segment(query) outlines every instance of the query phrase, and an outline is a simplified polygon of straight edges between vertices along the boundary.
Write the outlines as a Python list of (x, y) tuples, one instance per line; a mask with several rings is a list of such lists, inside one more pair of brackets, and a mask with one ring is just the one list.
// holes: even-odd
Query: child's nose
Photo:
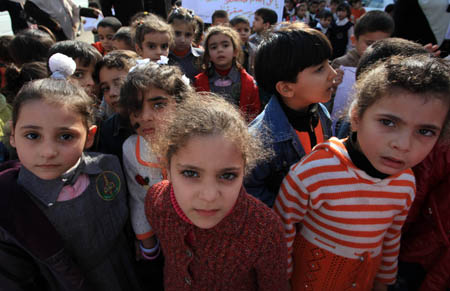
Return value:
[(56, 157), (58, 153), (57, 148), (53, 142), (47, 142), (43, 144), (42, 145), (40, 152), (40, 155), (42, 158), (49, 159)]
[(209, 203), (214, 202), (220, 194), (219, 195), (219, 190), (215, 183), (205, 183), (205, 184), (200, 192), (198, 196), (199, 199)]
[(412, 139), (412, 138), (409, 133), (410, 132), (405, 131), (404, 132), (398, 133), (396, 135), (391, 142), (391, 146), (396, 149), (400, 151), (406, 152), (410, 150)]

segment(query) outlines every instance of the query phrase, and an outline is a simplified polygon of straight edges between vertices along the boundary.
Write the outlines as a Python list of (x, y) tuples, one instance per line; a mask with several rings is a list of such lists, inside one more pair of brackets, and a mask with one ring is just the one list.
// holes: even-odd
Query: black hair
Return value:
[(361, 16), (357, 21), (354, 28), (354, 34), (357, 39), (362, 35), (368, 33), (380, 31), (387, 33), (391, 35), (393, 33), (395, 25), (394, 21), (390, 15), (383, 11), (375, 10), (366, 13)]
[(316, 18), (319, 19), (333, 18), (333, 13), (330, 11), (326, 9), (321, 10), (317, 15)]
[(97, 29), (100, 27), (107, 27), (111, 28), (114, 32), (117, 32), (122, 26), (122, 24), (119, 19), (118, 19), (115, 17), (109, 16), (104, 18), (98, 23), (97, 28)]
[(212, 22), (214, 22), (215, 18), (227, 18), (227, 20), (229, 16), (228, 15), (227, 11), (223, 10), (215, 10), (212, 15)]
[(178, 66), (160, 65), (150, 61), (148, 64), (138, 66), (131, 72), (127, 76), (121, 87), (119, 100), (122, 110), (121, 115), (127, 119), (131, 113), (137, 113), (141, 111), (144, 102), (143, 97), (145, 92), (149, 91), (151, 86), (162, 90), (173, 97), (174, 100), (178, 103), (182, 102), (186, 93), (192, 93), (193, 91), (192, 87), (183, 80), (183, 74)]
[(94, 75), (95, 82), (99, 84), (99, 73), (102, 68), (105, 67), (109, 69), (114, 68), (120, 70), (125, 70), (128, 72), (129, 69), (136, 64), (136, 60), (140, 57), (134, 51), (126, 50), (115, 50), (105, 55), (101, 61), (97, 63), (95, 68)]
[(118, 40), (123, 41), (130, 47), (134, 50), (134, 43), (132, 33), (132, 31), (130, 27), (123, 26), (125, 27), (121, 27), (114, 35), (112, 39), (113, 40)]
[(182, 21), (192, 25), (194, 32), (195, 30), (196, 22), (194, 18), (194, 14), (191, 10), (181, 7), (177, 7), (173, 9), (172, 10), (168, 16), (167, 21), (170, 25), (171, 24), (176, 20)]
[(75, 60), (79, 60), (83, 66), (88, 66), (91, 64), (95, 65), (103, 58), (96, 48), (86, 42), (74, 40), (67, 40), (65, 41), (61, 41), (56, 43), (51, 47), (49, 51), (48, 56), (49, 57), (56, 53), (61, 53)]
[(346, 2), (343, 2), (339, 4), (336, 9), (336, 13), (338, 11), (343, 11), (347, 12), (347, 17), (350, 18), (351, 14), (352, 16), (351, 9), (350, 5)]
[(259, 9), (255, 11), (255, 15), (259, 16), (263, 19), (263, 23), (270, 23), (270, 25), (273, 25), (277, 23), (278, 19), (278, 17), (275, 11), (271, 9), (267, 8), (259, 8)]
[(5, 88), (2, 89), (2, 93), (6, 96), (8, 102), (11, 103), (18, 92), (24, 84), (30, 81), (49, 77), (49, 73), (46, 62), (30, 62), (24, 64), (19, 68), (12, 64), (7, 67), (5, 72), (6, 84)]
[(421, 45), (412, 41), (407, 40), (400, 38), (388, 38), (377, 41), (367, 48), (361, 57), (358, 64), (356, 72), (356, 78), (358, 79), (361, 74), (365, 71), (372, 65), (380, 61), (383, 61), (387, 59), (392, 56), (411, 56), (421, 54), (429, 54), (429, 52)]
[(277, 82), (284, 81), (295, 83), (297, 78), (298, 73), (309, 67), (317, 65), (330, 58), (332, 54), (332, 48), (330, 42), (324, 34), (313, 28), (306, 27), (301, 29), (288, 29), (275, 32), (267, 36), (259, 46), (255, 59), (255, 77), (259, 87), (270, 93), (279, 95), (276, 89)]
[(36, 61), (41, 61), (45, 62), (48, 56), (48, 52), (50, 48), (55, 42), (50, 35), (40, 30), (31, 29), (27, 29), (21, 31), (16, 35), (8, 46), (8, 50), (14, 62), (18, 66), (24, 65), (24, 63)]
[(68, 106), (77, 113), (81, 115), (84, 124), (87, 130), (94, 122), (94, 117), (93, 113), (94, 107), (94, 100), (86, 94), (82, 88), (66, 80), (47, 78), (26, 83), (18, 93), (14, 101), (12, 115), (13, 128), (17, 123), (22, 105), (27, 102), (34, 100), (41, 100), (50, 104)]
[(249, 25), (250, 24), (248, 19), (244, 16), (240, 15), (238, 16), (236, 16), (230, 20), (230, 24), (231, 26), (235, 26), (242, 23)]
[(2, 35), (4, 36), (0, 36), (0, 59), (4, 62), (9, 63), (13, 62), (13, 60), (8, 50), (8, 47), (12, 40), (13, 40), (13, 36), (7, 35)]

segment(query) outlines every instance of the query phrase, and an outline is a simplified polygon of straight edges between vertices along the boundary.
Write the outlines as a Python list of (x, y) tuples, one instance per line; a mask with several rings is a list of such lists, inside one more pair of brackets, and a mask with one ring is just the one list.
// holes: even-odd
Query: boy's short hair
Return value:
[(110, 16), (103, 18), (99, 23), (98, 22), (97, 29), (100, 27), (110, 27), (115, 32), (117, 32), (122, 26), (122, 24), (119, 19), (118, 19), (115, 17)]
[(250, 25), (249, 21), (245, 16), (239, 15), (240, 16), (236, 16), (230, 20), (230, 25), (234, 27), (235, 26), (242, 23), (245, 24)]
[(75, 60), (78, 59), (83, 66), (88, 66), (91, 64), (95, 65), (103, 58), (96, 48), (86, 42), (74, 40), (67, 40), (65, 41), (61, 41), (56, 43), (51, 47), (49, 51), (48, 56), (49, 57), (56, 53), (61, 53)]
[(429, 52), (421, 45), (412, 41), (400, 38), (388, 38), (377, 41), (367, 48), (363, 55), (361, 57), (357, 67), (356, 74), (356, 79), (365, 71), (372, 65), (378, 62), (383, 61), (393, 56), (410, 56), (422, 54), (429, 54)]
[(215, 10), (213, 14), (212, 15), (212, 22), (214, 22), (215, 18), (227, 18), (227, 20), (229, 16), (228, 15), (227, 11), (223, 10)]
[(118, 40), (123, 41), (130, 47), (134, 48), (134, 43), (132, 33), (132, 31), (130, 27), (124, 26), (125, 27), (121, 27), (114, 35), (112, 39), (113, 40)]
[(259, 16), (263, 19), (263, 23), (270, 23), (270, 25), (272, 25), (276, 24), (278, 20), (278, 16), (274, 10), (267, 8), (261, 8), (255, 11), (255, 15)]
[(255, 59), (255, 77), (259, 87), (270, 93), (278, 95), (276, 84), (280, 81), (296, 83), (298, 73), (309, 67), (317, 65), (330, 58), (332, 53), (332, 47), (327, 37), (320, 31), (312, 28), (306, 27), (297, 30), (298, 25), (292, 28), (286, 27), (267, 36), (259, 46)]
[(317, 15), (316, 18), (319, 19), (333, 18), (333, 13), (330, 11), (326, 9), (321, 10)]
[(1, 61), (9, 63), (13, 62), (13, 60), (8, 50), (8, 47), (11, 42), (13, 38), (13, 36), (9, 35), (2, 35), (4, 36), (0, 36), (0, 60), (3, 60)]
[(94, 74), (94, 78), (97, 83), (99, 83), (99, 74), (100, 70), (104, 67), (110, 69), (114, 68), (120, 70), (125, 70), (128, 72), (130, 68), (136, 65), (136, 61), (139, 57), (136, 52), (128, 50), (116, 50), (110, 52), (104, 56), (102, 60), (96, 64)]
[(362, 35), (368, 33), (380, 31), (387, 33), (392, 35), (395, 26), (394, 21), (390, 15), (386, 12), (377, 10), (373, 10), (366, 13), (359, 18), (356, 23), (354, 29), (354, 34), (357, 39)]
[(21, 66), (25, 63), (35, 61), (40, 61), (47, 62), (48, 52), (50, 48), (56, 41), (47, 33), (43, 31), (34, 29), (27, 29), (19, 32), (15, 36), (8, 46), (8, 50), (13, 60), (16, 65)]

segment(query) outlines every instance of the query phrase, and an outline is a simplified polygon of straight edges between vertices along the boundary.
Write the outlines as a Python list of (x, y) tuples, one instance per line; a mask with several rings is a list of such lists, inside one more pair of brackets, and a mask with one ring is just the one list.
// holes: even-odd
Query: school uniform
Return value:
[(211, 69), (209, 73), (203, 72), (195, 77), (195, 86), (197, 91), (210, 91), (219, 94), (232, 104), (238, 106), (248, 121), (252, 120), (261, 112), (261, 105), (259, 97), (259, 92), (253, 77), (246, 72), (245, 69), (238, 69), (234, 64), (226, 75), (219, 74), (216, 70)]
[[(132, 251), (129, 247), (125, 235), (125, 227), (128, 217), (128, 212), (125, 181), (117, 157), (95, 153), (82, 154), (77, 166), (57, 179), (49, 180), (42, 180), (23, 167), (17, 166), (8, 168), (0, 174), (0, 184), (3, 189), (7, 189), (1, 204), (6, 210), (1, 213), (0, 242), (0, 257), (4, 263), (0, 271), (0, 282), (7, 282), (8, 290), (18, 290), (23, 288), (31, 290), (103, 290), (107, 291), (141, 290), (134, 272)], [(33, 209), (29, 213), (26, 209)]]
[(177, 64), (187, 77), (191, 80), (191, 84), (193, 84), (195, 76), (201, 72), (200, 65), (201, 59), (203, 55), (204, 51), (200, 48), (191, 47), (185, 56), (179, 56), (172, 51), (169, 52), (169, 60), (170, 60), (169, 64)]
[(353, 33), (353, 23), (348, 20), (348, 18), (341, 20), (337, 20), (336, 22), (332, 22), (331, 29), (332, 30), (330, 42), (331, 42), (333, 49), (333, 54), (332, 58), (334, 59), (343, 56), (347, 51), (347, 50), (351, 49), (351, 42), (350, 38)]

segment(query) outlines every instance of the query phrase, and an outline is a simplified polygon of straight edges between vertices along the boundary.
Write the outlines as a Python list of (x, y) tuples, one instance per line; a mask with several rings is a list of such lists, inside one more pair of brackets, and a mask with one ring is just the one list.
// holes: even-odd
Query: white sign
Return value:
[(230, 21), (233, 17), (241, 15), (247, 17), (251, 25), (253, 21), (255, 11), (260, 8), (268, 8), (274, 10), (278, 16), (278, 22), (282, 21), (282, 15), (284, 3), (284, 0), (183, 0), (182, 3), (183, 7), (193, 10), (196, 15), (200, 16), (205, 23), (211, 23), (212, 21), (211, 17), (215, 10), (224, 10), (228, 12)]

